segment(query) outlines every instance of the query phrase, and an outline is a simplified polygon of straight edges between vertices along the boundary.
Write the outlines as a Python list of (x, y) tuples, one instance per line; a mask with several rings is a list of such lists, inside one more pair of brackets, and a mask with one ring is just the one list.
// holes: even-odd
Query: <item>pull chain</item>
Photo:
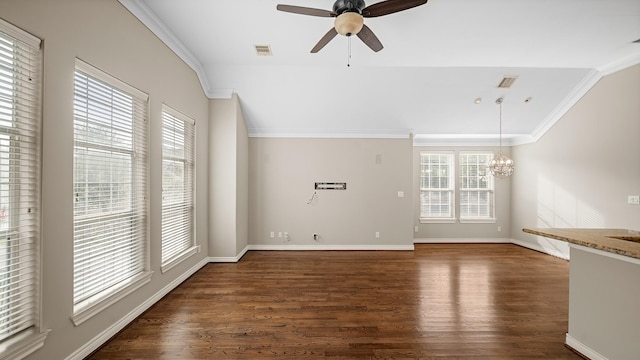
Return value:
[(351, 36), (349, 36), (348, 39), (348, 54), (347, 67), (350, 67), (351, 51)]

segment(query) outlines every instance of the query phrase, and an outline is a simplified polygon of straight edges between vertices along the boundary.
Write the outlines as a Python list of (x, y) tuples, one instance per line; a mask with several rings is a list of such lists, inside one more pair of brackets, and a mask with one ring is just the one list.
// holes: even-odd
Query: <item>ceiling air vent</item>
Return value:
[(498, 85), (498, 88), (510, 88), (514, 82), (517, 78), (517, 76), (505, 76), (500, 82)]
[(271, 56), (273, 55), (271, 49), (269, 45), (255, 45), (255, 49), (258, 56)]

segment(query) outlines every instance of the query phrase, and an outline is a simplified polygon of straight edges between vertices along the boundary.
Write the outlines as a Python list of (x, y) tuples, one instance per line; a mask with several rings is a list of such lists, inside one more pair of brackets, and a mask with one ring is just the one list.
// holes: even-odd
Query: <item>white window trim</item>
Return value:
[(472, 223), (477, 224), (488, 223), (486, 224), (492, 223), (496, 223), (497, 221), (498, 220), (494, 217), (492, 218), (460, 218), (459, 221), (461, 223)]
[(81, 308), (75, 312), (71, 319), (75, 327), (78, 326), (120, 300), (151, 281), (153, 271), (146, 271), (122, 283), (121, 285), (110, 290), (106, 293), (99, 293), (100, 297), (92, 303), (92, 298), (85, 300)]
[(457, 218), (453, 217), (455, 218), (420, 218), (420, 223), (427, 224), (446, 224), (455, 223), (457, 222)]
[[(37, 251), (35, 258), (38, 265), (37, 280), (35, 306), (37, 315), (32, 329), (21, 333), (9, 339), (0, 342), (0, 360), (7, 360), (22, 359), (28, 356), (44, 346), (47, 337), (51, 330), (43, 330), (42, 315), (42, 266), (41, 268), (42, 258), (41, 251)], [(1, 19), (0, 20), (0, 30), (6, 34), (35, 48), (40, 48), (42, 40), (11, 24)], [(42, 249), (42, 233), (38, 238), (36, 243), (37, 249)], [(39, 205), (41, 209), (41, 203)]]
[[(197, 177), (197, 170), (194, 165), (193, 174), (194, 181), (193, 186), (193, 224), (192, 222), (193, 230), (193, 239), (192, 246), (173, 258), (171, 260), (161, 264), (161, 273), (164, 274), (176, 266), (197, 253), (200, 253), (201, 249), (200, 245), (197, 245), (196, 231), (196, 220), (195, 211), (197, 203), (196, 185), (195, 180)], [(162, 107), (162, 112), (165, 112), (177, 118), (195, 125), (195, 121), (187, 116), (167, 105), (163, 104)], [(194, 153), (194, 164), (195, 162), (195, 137), (194, 139), (193, 149)]]
[[(150, 257), (149, 252), (150, 244), (149, 231), (147, 231), (143, 246), (147, 249), (143, 264), (145, 271), (142, 272), (107, 291), (101, 293), (92, 298), (86, 299), (81, 303), (74, 306), (74, 312), (70, 319), (75, 326), (79, 326), (86, 321), (140, 288), (150, 282), (154, 271), (150, 270)], [(80, 59), (76, 58), (75, 63), (75, 70), (79, 70), (87, 74), (129, 93), (130, 95), (138, 97), (147, 103), (147, 108), (149, 98), (147, 94), (83, 61)], [(149, 201), (146, 202), (147, 212), (149, 215)], [(149, 220), (150, 216), (148, 216), (146, 226), (149, 227)], [(149, 198), (148, 189), (145, 197)], [(148, 170), (149, 164), (146, 164)]]
[[(419, 166), (421, 169), (422, 155), (425, 154), (444, 154), (451, 155), (452, 159), (451, 169), (454, 173), (453, 178), (449, 181), (453, 183), (453, 188), (443, 190), (451, 192), (451, 197), (452, 217), (424, 217), (420, 216), (419, 223), (428, 224), (449, 224), (457, 222), (456, 213), (456, 172), (456, 157), (454, 151), (441, 151), (420, 151), (419, 156)], [(421, 182), (421, 174), (420, 178), (418, 190), (418, 194), (420, 198), (422, 191)], [(419, 207), (421, 205), (421, 201), (419, 197)]]
[(15, 337), (5, 341), (3, 343), (0, 347), (0, 359), (5, 360), (15, 360), (22, 359), (33, 353), (43, 347), (46, 339), (51, 330), (46, 330), (42, 332), (30, 331), (20, 334)]
[(161, 273), (165, 273), (167, 272), (179, 264), (195, 254), (200, 252), (201, 248), (200, 245), (195, 245), (186, 250), (179, 255), (175, 257), (170, 261), (162, 265), (161, 266)]
[[(491, 213), (492, 216), (488, 217), (466, 217), (460, 216), (459, 221), (460, 223), (481, 224), (485, 223), (488, 224), (492, 223), (496, 223), (497, 220), (495, 214), (495, 188), (496, 182), (492, 175), (491, 176), (489, 172), (487, 175), (491, 184), (491, 189), (462, 189), (459, 183), (457, 187), (457, 192), (468, 191), (489, 191), (491, 195), (492, 199), (491, 204), (492, 204)], [(460, 166), (460, 155), (472, 155), (476, 154), (485, 155), (489, 155), (493, 156), (496, 154), (492, 151), (486, 150), (482, 150), (480, 151), (460, 151), (457, 158), (457, 162), (458, 162), (456, 166)], [(457, 206), (462, 206), (458, 202)]]

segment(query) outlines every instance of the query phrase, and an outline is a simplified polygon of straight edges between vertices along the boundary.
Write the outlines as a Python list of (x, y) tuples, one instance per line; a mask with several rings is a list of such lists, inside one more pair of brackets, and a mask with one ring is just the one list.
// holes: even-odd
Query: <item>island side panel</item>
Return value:
[(570, 280), (569, 329), (568, 336), (591, 349), (605, 358), (612, 359), (638, 359), (640, 352), (640, 291), (640, 264), (624, 261), (609, 257), (604, 252), (601, 256), (598, 250), (586, 249), (572, 244), (570, 251)]

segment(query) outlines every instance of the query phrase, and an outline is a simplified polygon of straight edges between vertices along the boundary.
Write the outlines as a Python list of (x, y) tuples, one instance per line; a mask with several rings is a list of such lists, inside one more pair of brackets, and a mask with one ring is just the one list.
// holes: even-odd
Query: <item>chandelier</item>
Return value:
[(500, 111), (499, 120), (500, 132), (499, 143), (500, 141), (499, 153), (490, 161), (489, 165), (489, 169), (492, 175), (500, 179), (504, 179), (513, 174), (514, 170), (514, 161), (502, 153), (502, 106), (503, 98), (499, 98), (495, 101), (499, 106)]

